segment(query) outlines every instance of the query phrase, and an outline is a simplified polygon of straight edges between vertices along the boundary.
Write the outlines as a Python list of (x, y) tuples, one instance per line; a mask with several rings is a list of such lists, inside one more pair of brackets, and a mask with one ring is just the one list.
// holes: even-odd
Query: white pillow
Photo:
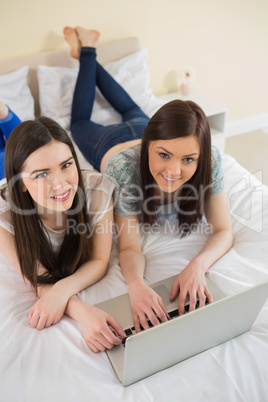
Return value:
[(29, 66), (25, 66), (13, 72), (4, 75), (0, 75), (0, 100), (7, 105), (17, 114), (19, 118), (23, 121), (30, 119), (34, 119), (34, 100), (30, 90), (27, 84), (27, 77), (29, 69)]
[[(56, 67), (38, 66), (39, 98), (41, 113), (58, 121), (66, 130), (70, 130), (70, 117), (73, 94), (78, 72), (78, 70), (64, 67)], [(104, 65), (105, 69), (116, 79), (142, 109), (145, 113), (149, 115), (155, 100), (156, 99), (150, 86), (149, 71), (147, 65), (147, 49), (143, 49), (129, 55), (116, 61)], [(120, 122), (120, 116), (103, 97), (97, 88), (91, 119), (95, 122), (105, 125)]]

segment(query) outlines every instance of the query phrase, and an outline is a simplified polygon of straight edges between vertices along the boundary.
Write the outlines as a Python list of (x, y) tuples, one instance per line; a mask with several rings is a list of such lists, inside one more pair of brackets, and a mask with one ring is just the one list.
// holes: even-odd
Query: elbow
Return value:
[(108, 264), (105, 266), (100, 266), (102, 267), (98, 269), (98, 271), (95, 276), (94, 279), (93, 284), (90, 279), (90, 284), (85, 287), (90, 286), (95, 283), (103, 279), (106, 275), (108, 271)]
[(216, 236), (217, 237), (222, 249), (224, 253), (228, 252), (232, 247), (234, 243), (234, 238), (232, 230), (232, 228), (222, 228), (222, 229), (215, 231), (212, 234)]
[(228, 229), (230, 230), (226, 230), (226, 237), (227, 251), (228, 251), (233, 247), (234, 241), (234, 236), (232, 230), (233, 229)]
[(109, 266), (109, 261), (102, 261), (101, 267), (102, 265), (102, 267), (100, 271), (100, 277), (101, 275), (100, 279), (101, 279), (107, 274)]
[(107, 273), (109, 264), (107, 263), (109, 262), (104, 261), (106, 262), (102, 262), (101, 267), (101, 269), (99, 270), (101, 278), (105, 276)]

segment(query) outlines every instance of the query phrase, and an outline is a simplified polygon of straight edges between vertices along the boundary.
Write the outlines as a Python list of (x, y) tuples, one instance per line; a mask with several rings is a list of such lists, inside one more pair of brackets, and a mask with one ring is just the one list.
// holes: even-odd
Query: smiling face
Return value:
[(165, 193), (173, 193), (193, 176), (197, 168), (200, 152), (200, 146), (197, 137), (193, 135), (185, 137), (181, 137), (169, 140), (158, 140), (150, 142), (148, 151), (149, 161), (149, 169), (155, 181), (161, 190)]
[(22, 172), (23, 191), (28, 191), (32, 198), (36, 208), (42, 220), (47, 220), (54, 215), (61, 213), (67, 210), (72, 206), (73, 200), (77, 190), (79, 181), (77, 168), (70, 149), (65, 143), (52, 140), (50, 143), (34, 151), (25, 161)]

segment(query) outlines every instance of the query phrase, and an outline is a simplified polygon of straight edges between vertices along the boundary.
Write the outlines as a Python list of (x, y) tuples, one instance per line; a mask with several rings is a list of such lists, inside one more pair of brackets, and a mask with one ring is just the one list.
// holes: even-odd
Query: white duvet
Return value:
[[(85, 344), (78, 323), (66, 316), (56, 325), (40, 332), (28, 326), (28, 313), (36, 299), (34, 293), (4, 258), (0, 254), (0, 402), (39, 402), (58, 401), (62, 402), (113, 401), (135, 402), (144, 401), (172, 401), (263, 402), (268, 401), (268, 301), (267, 301), (250, 331), (234, 339), (191, 358), (125, 388), (119, 382), (104, 351), (95, 355)], [(225, 181), (233, 223), (234, 247), (208, 270), (208, 276), (226, 295), (230, 295), (251, 285), (268, 279), (268, 188), (264, 186), (237, 163), (232, 157), (224, 155)], [(206, 239), (206, 234), (194, 233), (182, 240), (170, 234), (143, 235), (142, 243), (147, 265), (145, 277), (147, 283), (152, 283), (180, 272), (191, 258), (200, 250)], [(90, 303), (97, 303), (127, 291), (118, 263), (117, 245), (114, 243), (109, 272), (100, 282), (81, 292), (80, 296)]]

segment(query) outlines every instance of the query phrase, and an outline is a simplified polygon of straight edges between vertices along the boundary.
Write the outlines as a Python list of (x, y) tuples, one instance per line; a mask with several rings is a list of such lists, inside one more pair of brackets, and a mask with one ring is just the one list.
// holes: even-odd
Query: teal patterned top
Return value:
[[(141, 181), (139, 167), (140, 149), (140, 145), (126, 149), (116, 154), (109, 160), (105, 168), (104, 174), (115, 184), (114, 197), (114, 213), (122, 217), (130, 216), (139, 213), (140, 207), (140, 203), (142, 199)], [(211, 194), (214, 195), (220, 193), (224, 188), (224, 177), (221, 154), (215, 146), (212, 146), (212, 183)]]

